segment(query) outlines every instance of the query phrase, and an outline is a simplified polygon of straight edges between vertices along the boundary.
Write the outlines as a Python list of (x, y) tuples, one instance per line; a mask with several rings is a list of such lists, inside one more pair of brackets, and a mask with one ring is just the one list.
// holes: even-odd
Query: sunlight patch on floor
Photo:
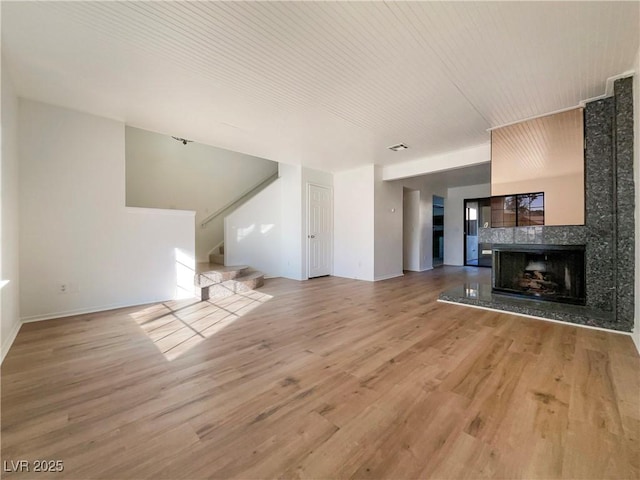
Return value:
[(167, 360), (173, 360), (208, 338), (216, 334), (235, 321), (258, 307), (273, 297), (257, 291), (249, 291), (204, 301), (194, 298), (174, 300), (150, 306), (129, 315), (140, 327), (154, 344), (163, 354)]

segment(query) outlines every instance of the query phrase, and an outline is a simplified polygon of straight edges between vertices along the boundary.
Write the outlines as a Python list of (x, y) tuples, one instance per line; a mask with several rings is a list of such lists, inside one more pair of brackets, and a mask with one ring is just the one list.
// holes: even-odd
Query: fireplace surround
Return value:
[(500, 244), (493, 247), (492, 291), (499, 294), (514, 295), (548, 301), (581, 305), (585, 305), (585, 245), (544, 245)]
[(509, 244), (528, 245), (585, 246), (585, 305), (542, 301), (535, 297), (495, 294), (490, 283), (479, 285), (475, 288), (463, 285), (441, 293), (439, 300), (479, 307), (627, 332), (632, 331), (634, 323), (635, 289), (635, 250), (635, 199), (633, 157), (633, 104), (632, 77), (615, 80), (613, 96), (589, 102), (585, 107), (585, 225), (478, 228), (478, 241), (495, 246)]

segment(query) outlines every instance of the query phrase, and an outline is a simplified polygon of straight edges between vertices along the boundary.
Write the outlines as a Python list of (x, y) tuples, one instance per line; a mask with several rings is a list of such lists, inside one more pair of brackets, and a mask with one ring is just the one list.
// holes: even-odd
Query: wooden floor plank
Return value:
[[(1, 367), (2, 461), (61, 459), (66, 467), (62, 473), (38, 474), (37, 478), (95, 479), (268, 478), (458, 479), (463, 478), (603, 478), (640, 479), (640, 360), (630, 337), (437, 302), (440, 291), (468, 281), (489, 281), (489, 269), (445, 267), (379, 282), (370, 282), (328, 277), (302, 282), (270, 278), (262, 289), (206, 301), (189, 299), (25, 324)], [(3, 478), (36, 478), (34, 473), (3, 472)]]

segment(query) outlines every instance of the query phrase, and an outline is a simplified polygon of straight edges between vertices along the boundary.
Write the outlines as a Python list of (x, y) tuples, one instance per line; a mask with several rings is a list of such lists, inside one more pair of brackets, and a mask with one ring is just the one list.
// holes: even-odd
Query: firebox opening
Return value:
[(585, 305), (585, 269), (584, 246), (534, 245), (501, 245), (494, 248), (493, 269), (493, 292), (528, 297), (542, 300)]

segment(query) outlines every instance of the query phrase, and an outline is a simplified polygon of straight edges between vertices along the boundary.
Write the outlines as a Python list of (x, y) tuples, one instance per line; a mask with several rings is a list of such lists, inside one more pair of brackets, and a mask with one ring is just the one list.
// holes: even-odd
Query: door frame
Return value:
[(330, 228), (330, 239), (329, 252), (330, 262), (329, 275), (333, 275), (334, 259), (334, 208), (333, 187), (328, 185), (324, 185), (312, 182), (306, 182), (306, 227), (305, 231), (306, 247), (306, 279), (315, 278), (309, 276), (311, 268), (310, 243), (310, 192), (312, 186), (329, 190), (330, 194), (330, 212), (331, 212), (329, 224)]
[[(445, 204), (446, 197), (440, 196), (441, 195), (432, 194), (431, 223), (431, 238), (432, 246), (431, 250), (432, 268), (440, 267), (444, 265), (444, 252), (445, 248), (444, 241), (444, 235), (445, 233), (444, 228)], [(433, 211), (436, 207), (435, 202), (435, 197), (442, 199), (443, 223), (442, 230), (443, 246), (441, 254), (442, 254), (442, 261), (436, 265), (434, 261), (436, 257), (434, 257), (433, 252), (435, 244), (435, 224), (434, 220), (435, 216)]]
[[(476, 198), (464, 198), (463, 201), (463, 266), (467, 267), (492, 268), (491, 266), (487, 265), (467, 265), (467, 231), (466, 208), (467, 202), (472, 202), (474, 201), (479, 202), (483, 200), (489, 199), (492, 197), (478, 197)], [(478, 224), (478, 230), (480, 227)], [(478, 252), (478, 257), (480, 254)]]

